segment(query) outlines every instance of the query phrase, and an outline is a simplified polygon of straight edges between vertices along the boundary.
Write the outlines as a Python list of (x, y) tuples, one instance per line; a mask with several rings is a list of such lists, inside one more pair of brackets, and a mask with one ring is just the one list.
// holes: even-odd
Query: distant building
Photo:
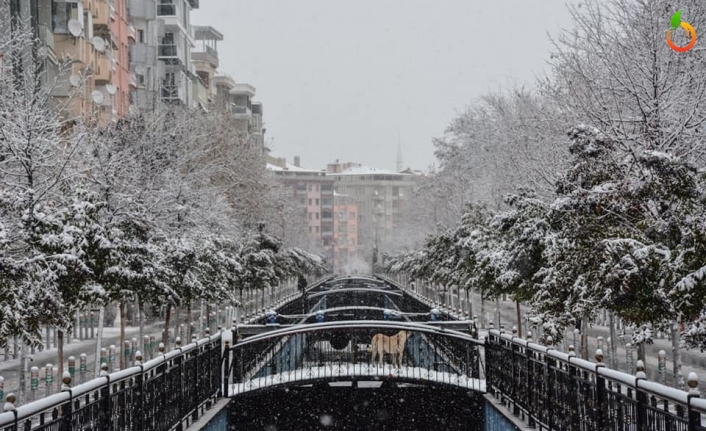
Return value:
[(381, 169), (372, 168), (353, 163), (342, 163), (338, 162), (327, 165), (327, 178), (334, 180), (334, 189), (337, 194), (346, 195), (351, 202), (357, 204), (357, 223), (358, 237), (357, 252), (363, 254), (366, 260), (371, 261), (374, 246), (380, 251), (390, 250), (394, 248), (397, 235), (404, 234), (398, 230), (398, 224), (402, 213), (406, 208), (407, 201), (411, 195), (413, 185), (418, 176), (414, 174), (393, 172)]
[(192, 106), (193, 88), (192, 84), (196, 79), (191, 62), (191, 52), (195, 45), (190, 17), (191, 11), (199, 7), (199, 0), (161, 0), (157, 6), (157, 15), (164, 23), (164, 32), (159, 45), (158, 59), (165, 63), (165, 69), (161, 87), (161, 103), (188, 107)]
[(268, 157), (267, 169), (273, 172), (291, 191), (291, 198), (299, 209), (301, 216), (305, 218), (310, 236), (318, 241), (328, 252), (330, 261), (333, 261), (334, 231), (334, 204), (333, 179), (328, 178), (325, 172), (301, 168), (299, 157), (295, 157), (293, 164), (287, 163), (285, 158)]
[(223, 40), (223, 35), (211, 26), (194, 26), (194, 36), (196, 43), (195, 49), (192, 53), (192, 61), (197, 79), (194, 83), (194, 103), (204, 110), (210, 110), (215, 103), (216, 88), (213, 81), (219, 66), (219, 60), (217, 46), (217, 42)]
[(346, 195), (341, 195), (334, 192), (334, 229), (333, 258), (334, 272), (341, 273), (349, 263), (355, 262), (358, 258), (358, 206)]

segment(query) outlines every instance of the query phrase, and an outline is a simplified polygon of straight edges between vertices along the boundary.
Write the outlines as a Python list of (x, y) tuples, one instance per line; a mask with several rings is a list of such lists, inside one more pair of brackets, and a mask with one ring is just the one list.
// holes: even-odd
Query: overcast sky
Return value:
[(564, 0), (202, 0), (191, 18), (194, 25), (211, 25), (223, 33), (225, 40), (219, 44), (220, 70), (240, 82), (250, 83), (257, 88), (256, 99), (263, 103), (268, 142), (276, 156), (286, 156), (290, 163), (295, 155), (301, 156), (304, 167), (319, 169), (336, 159), (387, 169), (395, 169), (398, 139), (401, 144), (405, 168), (425, 169), (434, 162), (432, 138), (441, 135), (454, 116), (483, 94), (513, 82), (532, 84), (536, 76), (545, 71), (550, 45), (547, 35), (572, 26)]

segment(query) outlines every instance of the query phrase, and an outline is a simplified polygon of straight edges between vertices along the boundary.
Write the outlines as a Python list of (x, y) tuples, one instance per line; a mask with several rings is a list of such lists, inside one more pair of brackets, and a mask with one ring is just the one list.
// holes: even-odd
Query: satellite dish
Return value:
[(111, 95), (113, 95), (117, 92), (117, 88), (116, 86), (111, 84), (107, 84), (106, 87), (107, 92)]
[(69, 32), (73, 35), (71, 36), (77, 37), (81, 35), (83, 31), (83, 24), (79, 21), (75, 19), (70, 19), (68, 22), (68, 26)]
[(95, 49), (100, 52), (104, 52), (106, 48), (106, 44), (105, 40), (100, 37), (96, 36), (94, 37), (93, 37), (91, 41)]
[(145, 70), (144, 66), (140, 65), (136, 65), (135, 68), (135, 72), (138, 74), (143, 75), (145, 74)]
[(100, 104), (103, 102), (104, 98), (103, 94), (99, 91), (98, 90), (94, 90), (92, 93), (92, 98), (95, 103)]
[(81, 78), (79, 75), (73, 74), (69, 77), (69, 81), (71, 85), (75, 87), (79, 87), (81, 84)]

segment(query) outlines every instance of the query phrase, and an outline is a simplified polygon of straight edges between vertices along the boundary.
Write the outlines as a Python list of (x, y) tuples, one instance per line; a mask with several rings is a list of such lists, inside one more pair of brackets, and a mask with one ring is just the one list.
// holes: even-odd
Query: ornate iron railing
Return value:
[[(482, 342), (461, 332), (410, 322), (372, 321), (339, 321), (325, 323), (307, 324), (281, 329), (250, 337), (236, 344), (226, 352), (224, 383), (231, 395), (267, 387), (296, 382), (322, 380), (370, 380), (390, 377), (410, 381), (429, 381), (435, 383), (456, 385), (480, 391), (485, 391), (484, 374), (481, 358)], [(375, 334), (385, 335), (381, 342), (383, 359), (376, 355), (373, 362), (373, 352), (377, 345), (372, 343)], [(406, 330), (408, 336), (403, 344), (401, 363), (393, 355), (400, 352), (400, 339), (390, 338)]]
[(706, 399), (700, 399), (697, 391), (685, 392), (637, 377), (609, 369), (601, 363), (594, 363), (496, 331), (491, 329), (485, 348), (487, 365), (487, 389), (503, 402), (514, 414), (523, 418), (531, 426), (550, 431), (592, 431), (596, 430), (627, 431), (705, 431), (701, 416), (706, 414)]
[(72, 430), (119, 431), (168, 431), (193, 422), (206, 411), (221, 394), (221, 369), (222, 351), (221, 338), (218, 334), (177, 349), (147, 362), (82, 384), (0, 415), (0, 431), (67, 431)]

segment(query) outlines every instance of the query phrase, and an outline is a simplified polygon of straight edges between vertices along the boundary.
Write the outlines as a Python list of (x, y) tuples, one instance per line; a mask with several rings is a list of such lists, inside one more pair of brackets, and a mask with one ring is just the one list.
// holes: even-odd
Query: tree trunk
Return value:
[(616, 349), (616, 335), (615, 320), (613, 312), (609, 312), (609, 321), (610, 341), (609, 346), (611, 354), (611, 366), (614, 370), (618, 370), (618, 357)]
[(516, 305), (516, 309), (517, 329), (517, 336), (521, 338), (522, 338), (522, 329), (521, 310), (520, 303), (519, 301), (515, 301)]
[[(22, 342), (19, 346), (20, 367), (19, 380), (19, 402), (18, 406), (25, 403), (26, 384), (25, 379), (26, 379), (25, 366), (25, 352), (24, 343)], [(0, 400), (0, 402), (4, 402), (4, 400)]]
[[(143, 358), (147, 358), (146, 346), (144, 343), (145, 319), (145, 315), (141, 299), (138, 298), (137, 304), (138, 308), (139, 322), (139, 338), (138, 343), (141, 347), (140, 351), (142, 352)], [(133, 346), (133, 350), (137, 348), (136, 346)]]
[[(64, 331), (57, 327), (57, 351), (58, 359), (57, 357), (58, 365), (58, 370), (57, 381), (61, 382), (63, 374), (64, 366)], [(24, 364), (21, 364), (23, 368), (24, 373)], [(59, 387), (61, 387), (61, 383), (59, 383)]]
[(187, 339), (184, 344), (187, 344), (191, 342), (193, 336), (192, 331), (192, 301), (188, 301), (187, 310), (187, 329), (186, 336), (187, 334)]
[(583, 317), (581, 325), (581, 357), (586, 360), (589, 358), (588, 353), (588, 333), (587, 335), (588, 323), (587, 318)]
[[(174, 334), (174, 340), (176, 340), (176, 337), (179, 336), (179, 326), (181, 322), (181, 308), (179, 305), (175, 306), (176, 313), (175, 313)], [(185, 340), (182, 340), (182, 344), (183, 342)]]
[(95, 368), (95, 378), (99, 377), (100, 373), (100, 356), (102, 339), (104, 322), (105, 309), (102, 305), (99, 311), (99, 315), (98, 330), (96, 340)]
[(120, 325), (120, 345), (119, 349), (120, 355), (120, 360), (119, 362), (120, 366), (120, 370), (124, 370), (127, 366), (124, 353), (125, 340), (126, 318), (126, 307), (124, 301), (121, 300), (119, 303), (119, 309), (121, 322)]
[(162, 343), (164, 344), (165, 348), (165, 350), (168, 345), (168, 337), (170, 325), (171, 315), (171, 305), (167, 305), (167, 309), (165, 314), (165, 318), (164, 329), (162, 337)]

